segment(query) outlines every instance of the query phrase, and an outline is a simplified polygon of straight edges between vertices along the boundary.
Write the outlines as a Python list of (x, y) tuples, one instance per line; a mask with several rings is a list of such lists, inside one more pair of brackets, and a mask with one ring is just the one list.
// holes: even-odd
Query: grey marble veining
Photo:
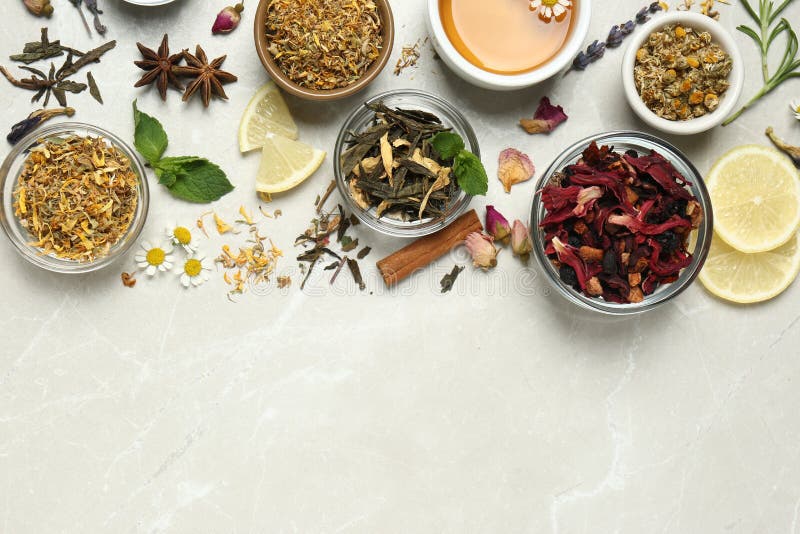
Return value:
[[(320, 277), (301, 294), (293, 241), (313, 215), (313, 199), (333, 177), (330, 158), (312, 179), (269, 205), (285, 215), (262, 226), (284, 253), (278, 271), (294, 276), (292, 289), (251, 292), (229, 303), (221, 272), (197, 290), (183, 290), (175, 274), (140, 280), (133, 290), (121, 286), (119, 272), (133, 269), (133, 256), (102, 272), (79, 276), (54, 275), (31, 267), (0, 239), (0, 533), (534, 533), (797, 534), (800, 530), (800, 373), (798, 285), (770, 303), (745, 308), (719, 302), (697, 284), (662, 308), (637, 318), (611, 319), (582, 312), (550, 292), (535, 266), (524, 267), (505, 250), (492, 273), (465, 270), (451, 294), (438, 294), (440, 277), (468, 257), (459, 249), (392, 291), (383, 288), (373, 262), (402, 245), (359, 226), (352, 234), (374, 249), (363, 265), (368, 290), (360, 294), (344, 274), (333, 289)], [(239, 117), (254, 90), (267, 80), (253, 49), (251, 25), (256, 3), (247, 2), (241, 29), (226, 37), (210, 36), (210, 26), (224, 1), (181, 0), (159, 9), (134, 8), (118, 0), (104, 0), (104, 20), (119, 46), (92, 69), (107, 103), (101, 107), (87, 95), (69, 96), (78, 120), (95, 123), (132, 140), (131, 101), (162, 120), (171, 138), (168, 153), (206, 155), (226, 169), (237, 189), (211, 207), (231, 220), (240, 206), (257, 207), (253, 187), (258, 155), (239, 156), (236, 139)], [(490, 195), (474, 204), (492, 203), (509, 218), (527, 219), (534, 182), (517, 185), (509, 196), (495, 178), (497, 153), (509, 145), (529, 153), (540, 173), (565, 146), (596, 131), (645, 128), (626, 107), (618, 72), (623, 50), (613, 50), (591, 68), (525, 91), (498, 94), (470, 87), (446, 71), (424, 43), (419, 65), (394, 77), (389, 67), (365, 93), (337, 104), (319, 105), (288, 98), (305, 141), (331, 152), (341, 120), (363, 97), (393, 88), (412, 87), (442, 94), (462, 109), (478, 133), (490, 177)], [(239, 76), (239, 82), (225, 87), (231, 100), (204, 110), (198, 100), (185, 105), (175, 91), (164, 105), (153, 90), (136, 90), (136, 40), (155, 47), (166, 31), (175, 50), (201, 44), (212, 58), (228, 52), (225, 68)], [(688, 138), (669, 137), (705, 173), (719, 154), (741, 143), (766, 143), (762, 130), (770, 124), (787, 139), (800, 143), (800, 126), (786, 107), (800, 89), (797, 81), (786, 84), (727, 128)], [(51, 36), (82, 49), (94, 46), (68, 2), (55, 0), (56, 14), (50, 21), (31, 19), (16, 2), (5, 2), (0, 10), (9, 32), (0, 33), (0, 48), (6, 55), (38, 36), (40, 24), (49, 23)], [(170, 221), (191, 225), (206, 208), (174, 200), (153, 179), (151, 211), (143, 237), (161, 236)], [(563, 106), (571, 119), (548, 136), (528, 136), (515, 125), (520, 117), (532, 114), (542, 94)], [(395, 61), (402, 46), (425, 38), (424, 0), (397, 0)], [(595, 3), (590, 38), (599, 38), (642, 6), (629, 2)], [(0, 81), (0, 107), (7, 126), (31, 112), (30, 95)], [(721, 21), (731, 31), (746, 19), (741, 5), (719, 6)], [(734, 34), (749, 65), (759, 65), (756, 50), (744, 35)], [(201, 244), (211, 257), (236, 237), (217, 235)], [(760, 79), (749, 70), (744, 95), (755, 93)], [(800, 17), (799, 3), (785, 13), (796, 24)]]

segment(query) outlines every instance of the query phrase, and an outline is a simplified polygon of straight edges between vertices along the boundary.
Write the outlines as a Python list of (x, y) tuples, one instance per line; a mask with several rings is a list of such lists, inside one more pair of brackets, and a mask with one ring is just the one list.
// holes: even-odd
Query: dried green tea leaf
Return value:
[(116, 46), (116, 41), (112, 40), (94, 49), (88, 51), (76, 61), (68, 67), (61, 70), (58, 77), (59, 79), (63, 79), (75, 73), (88, 64), (99, 61), (102, 56)]
[(362, 292), (365, 289), (366, 285), (363, 280), (358, 263), (355, 259), (347, 258), (347, 264), (349, 269), (352, 275), (354, 280), (359, 287)]
[(93, 98), (102, 105), (104, 103), (98, 86), (91, 72), (87, 72), (87, 79), (90, 93)]
[(453, 287), (459, 274), (464, 270), (464, 267), (462, 266), (455, 265), (450, 273), (445, 275), (440, 282), (441, 288), (441, 293), (445, 293), (450, 291)]
[(341, 248), (343, 252), (349, 252), (357, 248), (358, 244), (358, 239), (353, 239), (348, 236), (344, 236), (342, 240), (342, 244)]
[(360, 250), (357, 255), (357, 259), (361, 260), (365, 258), (371, 251), (371, 247), (367, 246), (366, 246)]

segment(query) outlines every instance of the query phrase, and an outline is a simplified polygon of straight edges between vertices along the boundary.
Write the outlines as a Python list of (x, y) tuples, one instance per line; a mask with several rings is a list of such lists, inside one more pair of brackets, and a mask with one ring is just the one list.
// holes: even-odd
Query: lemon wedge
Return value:
[(298, 129), (291, 115), (279, 89), (274, 82), (270, 81), (264, 85), (253, 95), (242, 116), (239, 129), (239, 146), (242, 153), (261, 148), (268, 133), (281, 135), (291, 139), (298, 139)]
[(706, 180), (714, 211), (715, 230), (719, 237), (736, 250), (747, 253), (758, 253), (772, 250), (786, 243), (795, 236), (800, 226), (800, 175), (788, 157), (771, 148), (754, 145), (746, 145), (732, 149), (721, 157), (713, 166)]
[(737, 251), (714, 234), (709, 254), (699, 276), (701, 283), (713, 294), (721, 298), (738, 303), (753, 303), (768, 300), (783, 292), (794, 280), (800, 271), (800, 240), (795, 233), (788, 242), (771, 251), (750, 254)]
[(256, 190), (263, 193), (276, 193), (288, 190), (300, 184), (315, 172), (320, 166), (327, 153), (304, 143), (279, 135), (268, 133), (265, 138), (262, 149), (262, 156), (256, 180)]

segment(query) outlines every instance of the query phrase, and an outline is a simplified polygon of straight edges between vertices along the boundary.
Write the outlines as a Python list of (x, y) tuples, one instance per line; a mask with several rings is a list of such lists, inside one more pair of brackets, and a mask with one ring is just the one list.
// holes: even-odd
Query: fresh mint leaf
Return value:
[(472, 153), (462, 149), (455, 157), (453, 168), (459, 187), (465, 192), (470, 195), (485, 195), (488, 190), (488, 177), (485, 169), (479, 158)]
[[(181, 199), (197, 203), (213, 202), (234, 189), (221, 168), (205, 159), (200, 158), (180, 165), (175, 170), (176, 179), (168, 188), (172, 195)], [(167, 170), (165, 174), (173, 171)]]
[(430, 142), (433, 147), (443, 159), (450, 160), (456, 157), (461, 151), (465, 149), (465, 145), (463, 140), (458, 134), (451, 132), (440, 132), (431, 138)]
[(134, 144), (138, 152), (153, 166), (159, 161), (167, 146), (168, 142), (167, 134), (158, 120), (138, 110), (136, 101), (134, 99), (133, 106), (135, 128), (134, 139)]
[(159, 180), (159, 183), (169, 188), (173, 185), (177, 179), (177, 175), (174, 171), (170, 170), (166, 170), (158, 168), (155, 168), (155, 172)]

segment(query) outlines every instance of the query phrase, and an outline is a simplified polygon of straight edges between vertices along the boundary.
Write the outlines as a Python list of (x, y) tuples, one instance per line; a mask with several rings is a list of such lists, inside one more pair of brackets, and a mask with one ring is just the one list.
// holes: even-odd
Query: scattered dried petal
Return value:
[(553, 106), (547, 96), (542, 98), (532, 120), (524, 118), (520, 120), (520, 124), (529, 134), (548, 133), (554, 129), (561, 123), (569, 119), (561, 106)]
[(220, 235), (227, 233), (233, 230), (231, 226), (224, 222), (218, 214), (214, 213), (213, 216), (216, 226), (217, 230)]
[(121, 272), (121, 278), (122, 282), (125, 287), (133, 288), (136, 284), (137, 280), (133, 277), (135, 273)]
[(511, 193), (511, 188), (514, 184), (526, 181), (533, 177), (535, 172), (535, 168), (529, 157), (525, 154), (513, 148), (508, 148), (500, 152), (498, 163), (498, 177), (504, 187), (506, 193)]

